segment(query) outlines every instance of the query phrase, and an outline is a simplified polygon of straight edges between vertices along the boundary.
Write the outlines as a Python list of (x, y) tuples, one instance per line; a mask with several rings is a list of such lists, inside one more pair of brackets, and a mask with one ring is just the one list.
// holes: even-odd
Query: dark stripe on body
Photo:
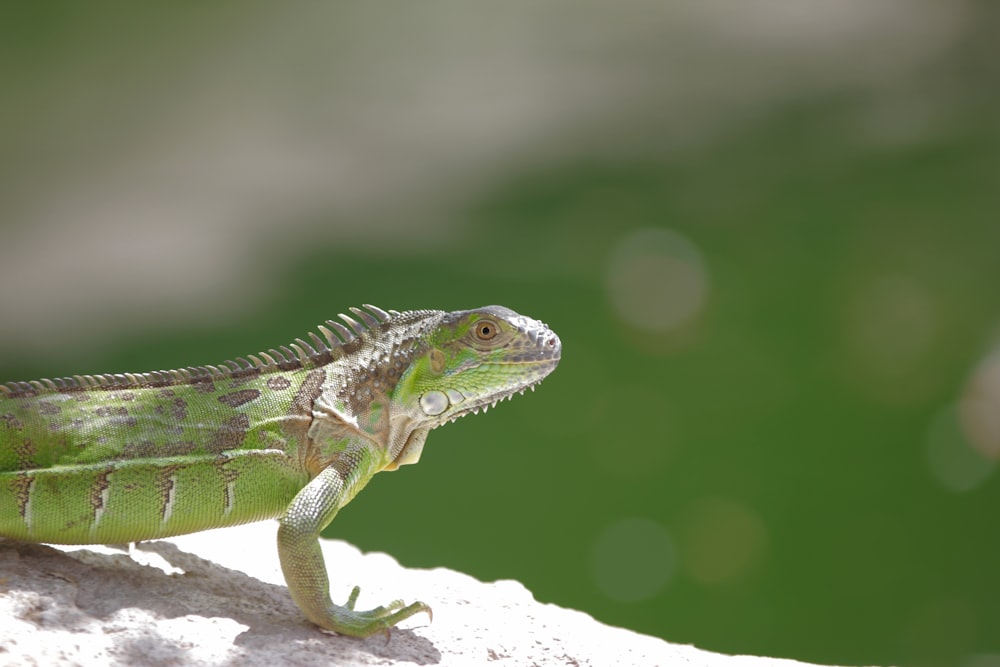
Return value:
[(30, 504), (30, 497), (31, 489), (35, 481), (34, 477), (23, 472), (18, 474), (11, 480), (11, 484), (18, 508), (18, 512), (22, 519), (26, 524), (30, 524), (30, 518), (28, 515)]

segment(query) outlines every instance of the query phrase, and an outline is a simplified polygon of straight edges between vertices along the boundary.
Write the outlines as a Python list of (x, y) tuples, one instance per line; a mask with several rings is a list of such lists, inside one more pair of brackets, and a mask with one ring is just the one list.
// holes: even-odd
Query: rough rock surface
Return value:
[(328, 665), (611, 665), (758, 666), (791, 667), (804, 664), (787, 660), (715, 654), (601, 624), (582, 612), (536, 602), (529, 591), (515, 581), (484, 583), (450, 569), (406, 570), (385, 554), (366, 554), (340, 541), (323, 541), (337, 601), (345, 600), (352, 584), (362, 585), (359, 607), (369, 608), (397, 597), (428, 602), (434, 609), (433, 623), (420, 614), (390, 633), (361, 640), (324, 634), (305, 621), (287, 594), (277, 561), (273, 523), (262, 523), (141, 544), (130, 553), (100, 546), (57, 547), (0, 541), (0, 665)]

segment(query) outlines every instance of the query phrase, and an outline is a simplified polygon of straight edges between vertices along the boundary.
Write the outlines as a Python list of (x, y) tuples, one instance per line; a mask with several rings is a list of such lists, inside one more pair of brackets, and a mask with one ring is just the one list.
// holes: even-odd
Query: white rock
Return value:
[(261, 523), (140, 544), (129, 553), (102, 546), (53, 547), (0, 540), (0, 665), (136, 664), (141, 665), (388, 665), (612, 665), (757, 666), (792, 667), (803, 663), (769, 658), (723, 656), (599, 623), (585, 613), (536, 602), (530, 592), (515, 580), (486, 583), (444, 568), (429, 570), (405, 569), (386, 554), (366, 554), (342, 541), (322, 541), (336, 602), (343, 602), (354, 584), (362, 586), (359, 608), (368, 608), (400, 597), (409, 602), (420, 599), (434, 607), (433, 623), (423, 614), (405, 621), (387, 637), (381, 634), (364, 640), (324, 634), (306, 621), (289, 597), (277, 562), (274, 523)]

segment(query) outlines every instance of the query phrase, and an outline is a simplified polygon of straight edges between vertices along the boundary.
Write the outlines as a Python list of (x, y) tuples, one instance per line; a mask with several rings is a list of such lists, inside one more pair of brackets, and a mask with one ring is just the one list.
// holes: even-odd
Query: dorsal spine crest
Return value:
[(311, 342), (299, 338), (287, 345), (256, 354), (225, 361), (220, 365), (206, 365), (136, 373), (82, 375), (0, 384), (0, 395), (10, 398), (27, 397), (42, 393), (76, 391), (92, 389), (111, 390), (146, 387), (159, 387), (242, 378), (254, 374), (295, 370), (326, 364), (344, 354), (343, 348), (389, 324), (402, 313), (394, 310), (386, 311), (365, 303), (362, 308), (353, 307), (349, 309), (359, 320), (354, 319), (344, 314), (337, 315), (347, 326), (331, 319), (317, 328), (322, 336), (310, 331), (307, 336)]

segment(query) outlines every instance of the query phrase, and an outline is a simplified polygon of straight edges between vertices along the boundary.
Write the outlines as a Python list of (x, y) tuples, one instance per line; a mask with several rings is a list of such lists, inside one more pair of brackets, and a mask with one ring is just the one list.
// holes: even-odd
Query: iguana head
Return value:
[(436, 325), (425, 330), (424, 339), (417, 349), (394, 392), (394, 417), (405, 417), (420, 433), (403, 447), (393, 466), (416, 462), (427, 430), (468, 414), (488, 409), (503, 400), (534, 386), (555, 369), (560, 359), (561, 343), (558, 336), (543, 323), (500, 306), (489, 306), (478, 309), (444, 313)]

